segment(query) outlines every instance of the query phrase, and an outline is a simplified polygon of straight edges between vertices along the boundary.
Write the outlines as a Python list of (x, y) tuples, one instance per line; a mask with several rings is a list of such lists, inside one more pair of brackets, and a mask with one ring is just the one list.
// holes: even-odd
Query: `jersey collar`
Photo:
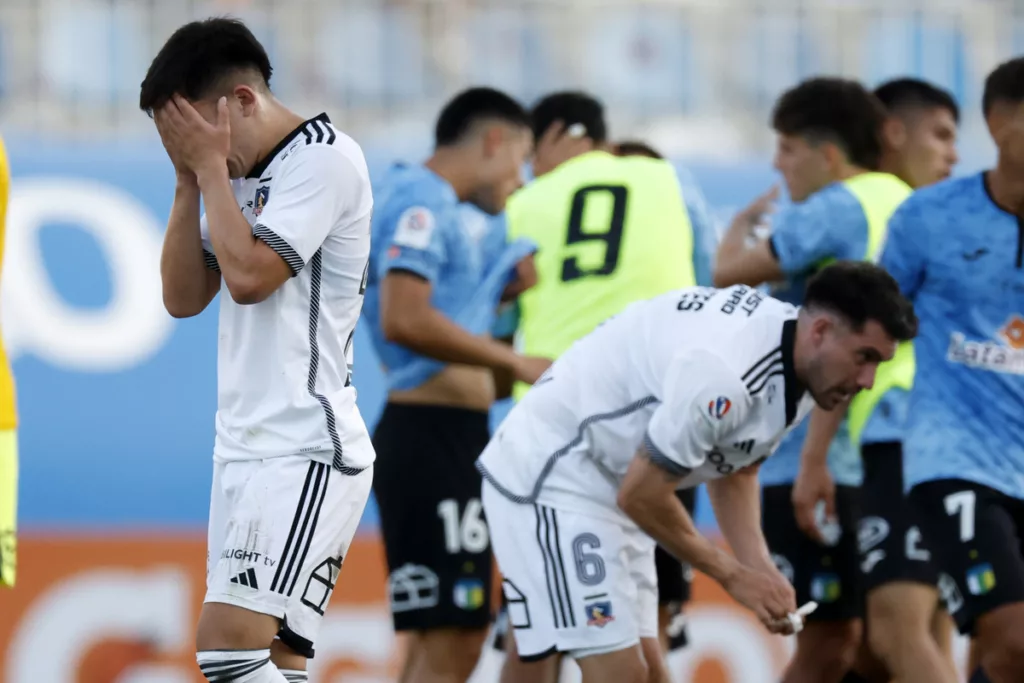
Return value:
[(790, 426), (796, 417), (799, 403), (805, 392), (804, 388), (796, 376), (794, 362), (794, 353), (797, 323), (795, 319), (785, 320), (782, 327), (781, 344), (784, 384), (786, 419), (786, 427)]
[(326, 113), (322, 113), (311, 119), (306, 120), (287, 135), (259, 162), (252, 168), (246, 176), (247, 179), (260, 178), (279, 153), (280, 154), (286, 146), (294, 140), (308, 124), (314, 121), (320, 121), (326, 123), (330, 123), (330, 119)]

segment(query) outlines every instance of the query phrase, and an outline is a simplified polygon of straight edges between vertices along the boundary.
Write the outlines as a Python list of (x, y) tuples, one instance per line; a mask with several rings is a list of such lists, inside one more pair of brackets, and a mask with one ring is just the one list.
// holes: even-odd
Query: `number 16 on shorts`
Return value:
[(473, 498), (468, 501), (460, 516), (459, 501), (453, 498), (441, 500), (437, 507), (437, 514), (443, 522), (445, 545), (448, 554), (457, 554), (463, 552), (475, 554), (483, 552), (489, 548), (489, 536), (487, 527), (482, 516), (482, 505), (479, 498)]

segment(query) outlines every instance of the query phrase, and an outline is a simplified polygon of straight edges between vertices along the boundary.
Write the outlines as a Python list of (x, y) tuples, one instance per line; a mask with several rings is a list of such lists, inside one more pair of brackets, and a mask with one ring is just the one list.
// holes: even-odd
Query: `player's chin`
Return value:
[(837, 390), (829, 390), (821, 393), (812, 392), (812, 396), (817, 406), (826, 411), (830, 411), (836, 407), (845, 400), (845, 394)]

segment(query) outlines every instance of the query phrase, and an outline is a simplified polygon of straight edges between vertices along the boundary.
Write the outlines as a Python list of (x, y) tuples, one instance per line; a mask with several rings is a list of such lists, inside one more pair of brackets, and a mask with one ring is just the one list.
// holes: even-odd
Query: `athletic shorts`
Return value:
[(832, 547), (823, 546), (805, 534), (797, 525), (791, 499), (792, 485), (780, 485), (763, 487), (762, 518), (764, 533), (774, 560), (780, 571), (794, 586), (798, 605), (812, 600), (818, 603), (818, 609), (807, 618), (808, 622), (845, 620), (862, 617), (863, 613), (862, 593), (859, 581), (857, 534), (857, 521), (859, 517), (859, 491), (856, 487), (836, 486), (836, 508), (842, 532), (837, 544)]
[(14, 587), (16, 579), (17, 551), (16, 535), (18, 476), (18, 449), (17, 432), (13, 430), (0, 430), (0, 586)]
[(214, 464), (208, 536), (207, 587), (205, 602), (230, 604), (281, 619), (279, 639), (297, 653), (313, 658), (316, 635), (370, 493), (373, 471), (372, 466), (354, 476), (343, 475), (326, 464), (298, 455), (250, 461), (236, 461)]
[(388, 403), (376, 428), (373, 440), (377, 455), (374, 485), (389, 574), (388, 591), (394, 626), (397, 631), (455, 628), (487, 628), (491, 618), (492, 562), (490, 540), (480, 500), (481, 477), (474, 464), (489, 440), (489, 418), (486, 412), (447, 407)]
[(933, 560), (940, 574), (940, 588), (949, 611), (956, 621), (961, 634), (972, 634), (978, 618), (1004, 605), (1024, 601), (1024, 550), (1021, 539), (1024, 535), (1024, 502), (977, 483), (961, 480), (946, 479), (926, 482), (917, 485), (910, 491), (910, 500), (917, 511), (919, 522), (932, 550)]
[(658, 626), (656, 574), (654, 564), (654, 541), (631, 525), (538, 505), (520, 505), (502, 496), (490, 483), (484, 483), (482, 497), (489, 523), (495, 556), (503, 579), (502, 589), (507, 603), (507, 615), (521, 660), (534, 661), (562, 651), (578, 658), (634, 647), (641, 638), (656, 638)]
[(862, 589), (867, 594), (873, 589), (892, 582), (906, 581), (934, 586), (938, 584), (938, 573), (931, 561), (931, 554), (923, 539), (921, 530), (903, 488), (903, 471), (902, 450), (900, 442), (864, 444), (861, 449), (865, 479), (861, 488), (861, 517), (858, 529), (858, 540)]

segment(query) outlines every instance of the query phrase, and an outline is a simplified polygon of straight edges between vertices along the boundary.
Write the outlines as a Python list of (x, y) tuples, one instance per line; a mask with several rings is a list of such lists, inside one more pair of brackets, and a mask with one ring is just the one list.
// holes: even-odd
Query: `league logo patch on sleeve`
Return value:
[(731, 408), (731, 401), (726, 397), (720, 396), (708, 403), (708, 415), (721, 421)]
[(269, 186), (264, 185), (259, 187), (256, 191), (253, 207), (253, 215), (258, 216), (261, 214), (269, 198)]
[(396, 230), (393, 239), (394, 244), (421, 250), (428, 248), (436, 223), (433, 213), (424, 207), (412, 207), (403, 212), (398, 221)]

